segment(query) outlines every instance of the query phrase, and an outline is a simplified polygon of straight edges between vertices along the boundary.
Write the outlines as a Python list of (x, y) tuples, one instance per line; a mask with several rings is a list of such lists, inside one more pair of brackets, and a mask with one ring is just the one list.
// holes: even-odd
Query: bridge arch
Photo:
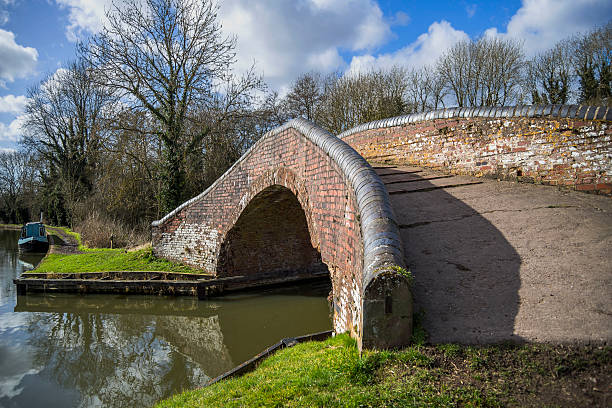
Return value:
[(257, 194), (249, 192), (249, 196), (253, 195), (221, 242), (217, 262), (216, 275), (221, 277), (230, 276), (246, 276), (252, 279), (276, 279), (280, 278), (289, 279), (329, 273), (328, 268), (322, 261), (317, 237), (311, 233), (306, 215), (309, 211), (304, 209), (293, 190), (281, 184), (272, 184), (265, 188), (256, 188)]
[[(400, 272), (405, 270), (403, 251), (397, 226), (384, 185), (369, 164), (351, 147), (336, 137), (305, 120), (296, 119), (266, 134), (222, 176), (204, 192), (185, 203), (152, 225), (153, 248), (156, 255), (188, 264), (220, 276), (247, 273), (255, 284), (267, 270), (276, 272), (279, 279), (292, 266), (306, 273), (318, 273), (326, 265), (332, 281), (333, 323), (336, 332), (350, 332), (358, 341), (360, 347), (394, 347), (407, 344), (411, 338), (412, 322), (412, 299), (407, 278)], [(245, 262), (231, 260), (233, 255), (246, 249), (250, 251), (264, 250), (257, 258), (260, 266), (249, 269)], [(270, 253), (275, 245), (280, 245), (281, 252), (292, 253), (291, 262), (277, 258), (269, 265), (264, 264), (265, 253)], [(275, 207), (291, 213), (290, 220), (276, 229), (269, 224), (278, 221)], [(290, 234), (293, 245), (279, 241), (283, 234)], [(250, 249), (248, 240), (258, 235), (259, 242)], [(266, 237), (273, 240), (266, 249)]]

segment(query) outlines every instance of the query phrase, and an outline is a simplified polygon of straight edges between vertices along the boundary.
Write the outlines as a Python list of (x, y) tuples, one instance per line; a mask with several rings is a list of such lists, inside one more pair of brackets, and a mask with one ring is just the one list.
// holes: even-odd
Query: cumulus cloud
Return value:
[[(392, 27), (409, 24), (411, 16), (401, 11), (392, 16), (384, 16), (376, 0), (302, 0), (298, 1), (276, 0), (223, 0), (219, 15), (225, 33), (236, 35), (238, 42), (236, 71), (244, 72), (255, 62), (257, 67), (265, 76), (266, 81), (276, 89), (284, 89), (300, 74), (311, 70), (330, 71), (349, 69), (350, 72), (399, 64), (411, 67), (433, 63), (446, 49), (457, 41), (467, 39), (469, 35), (444, 20), (432, 23), (427, 31), (412, 42), (391, 53), (375, 54), (376, 49), (392, 37)], [(584, 32), (607, 22), (612, 14), (612, 3), (608, 0), (523, 0), (521, 6), (504, 29), (489, 28), (484, 35), (512, 38), (522, 42), (528, 56), (551, 47), (558, 41), (577, 32)], [(66, 36), (73, 41), (85, 34), (98, 32), (102, 27), (105, 9), (110, 7), (112, 0), (54, 0), (68, 11), (69, 24), (66, 28)], [(478, 12), (477, 4), (467, 3), (464, 8), (469, 18)], [(349, 63), (342, 56), (355, 55)]]
[(391, 35), (390, 23), (384, 17), (377, 3), (372, 0), (308, 0), (300, 1), (270, 0), (254, 2), (250, 0), (226, 0), (221, 6), (220, 15), (224, 32), (236, 35), (238, 40), (237, 55), (237, 71), (245, 71), (255, 61), (259, 70), (263, 71), (266, 81), (277, 89), (287, 85), (299, 74), (312, 70), (331, 71), (344, 68), (345, 63), (340, 54), (347, 50), (351, 52), (372, 49), (384, 43)]
[(73, 42), (86, 35), (97, 33), (102, 29), (105, 18), (105, 10), (111, 6), (112, 0), (55, 0), (60, 7), (68, 10), (68, 16), (69, 24), (66, 28), (66, 36), (68, 40)]
[(429, 26), (427, 33), (422, 34), (412, 43), (392, 53), (382, 54), (375, 56), (368, 54), (353, 57), (348, 70), (349, 74), (382, 68), (389, 68), (396, 65), (415, 68), (434, 63), (444, 51), (458, 41), (470, 39), (464, 31), (454, 29), (450, 23), (444, 20), (439, 22), (435, 22)]
[[(400, 13), (387, 20), (375, 0), (305, 0), (297, 1), (275, 0), (223, 0), (219, 16), (225, 33), (238, 36), (236, 71), (245, 72), (255, 62), (258, 69), (264, 73), (266, 80), (275, 87), (287, 86), (298, 74), (311, 70), (331, 71), (344, 68), (346, 64), (340, 54), (345, 51), (353, 52), (372, 49), (384, 43), (391, 35), (391, 24), (407, 24), (409, 20), (408, 14)], [(84, 35), (100, 31), (105, 20), (105, 10), (111, 6), (111, 0), (56, 0), (57, 4), (68, 11), (69, 25), (65, 28), (68, 40), (75, 41)]]
[(0, 79), (12, 82), (16, 78), (25, 77), (33, 72), (38, 58), (38, 53), (36, 49), (31, 47), (25, 47), (20, 45), (15, 42), (15, 36), (12, 32), (0, 29)]
[(27, 98), (23, 95), (16, 96), (12, 95), (7, 95), (0, 98), (0, 113), (22, 113), (27, 102)]
[(0, 121), (0, 142), (16, 142), (21, 139), (21, 137), (23, 134), (23, 126), (25, 119), (24, 115), (20, 115), (10, 122), (8, 125)]
[(505, 33), (499, 32), (494, 28), (487, 30), (485, 35), (492, 36), (509, 37), (523, 42), (527, 55), (530, 56), (550, 48), (559, 41), (576, 33), (589, 31), (598, 25), (602, 25), (608, 22), (612, 15), (612, 3), (608, 0), (523, 0), (521, 8), (516, 12), (507, 25)]

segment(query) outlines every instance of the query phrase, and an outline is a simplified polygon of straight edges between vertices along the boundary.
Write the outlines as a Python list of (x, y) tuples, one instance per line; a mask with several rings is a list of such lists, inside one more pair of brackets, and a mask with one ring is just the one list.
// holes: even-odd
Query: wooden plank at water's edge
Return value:
[(222, 294), (225, 284), (230, 282), (237, 283), (245, 280), (244, 276), (237, 276), (215, 279), (183, 280), (133, 279), (123, 279), (113, 280), (101, 278), (95, 279), (61, 278), (57, 279), (39, 278), (26, 278), (14, 279), (14, 283), (17, 287), (17, 293), (21, 295), (31, 292), (91, 293), (153, 294), (157, 295), (194, 296), (201, 298)]
[(322, 279), (329, 279), (329, 273), (294, 274), (282, 276), (268, 276), (264, 275), (252, 277), (238, 276), (215, 278), (209, 276), (191, 275), (199, 279), (173, 279), (169, 277), (164, 278), (151, 273), (135, 276), (127, 271), (124, 276), (117, 272), (101, 273), (45, 274), (36, 274), (42, 277), (33, 277), (34, 274), (23, 274), (20, 278), (12, 280), (17, 288), (17, 295), (24, 295), (29, 292), (78, 293), (84, 294), (91, 293), (137, 294), (181, 296), (196, 296), (200, 299), (221, 295), (226, 292), (259, 288), (278, 285), (291, 284), (301, 281), (306, 281)]

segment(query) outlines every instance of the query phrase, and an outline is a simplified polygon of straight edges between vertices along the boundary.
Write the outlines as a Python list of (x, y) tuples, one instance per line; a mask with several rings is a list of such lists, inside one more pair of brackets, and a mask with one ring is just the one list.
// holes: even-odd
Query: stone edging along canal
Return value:
[(196, 296), (200, 299), (221, 295), (228, 292), (256, 289), (267, 287), (321, 279), (329, 279), (328, 275), (324, 273), (317, 275), (310, 274), (306, 275), (270, 276), (259, 276), (257, 281), (241, 276), (217, 278), (211, 275), (156, 271), (109, 271), (107, 272), (58, 273), (25, 273), (13, 281), (17, 288), (17, 295), (24, 295), (30, 292), (55, 293), (79, 293), (83, 294), (102, 293), (184, 296)]

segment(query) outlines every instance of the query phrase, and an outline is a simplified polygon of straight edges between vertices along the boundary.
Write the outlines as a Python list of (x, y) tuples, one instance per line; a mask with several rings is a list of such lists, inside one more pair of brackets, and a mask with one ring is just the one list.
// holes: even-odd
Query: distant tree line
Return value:
[(294, 81), (289, 93), (281, 102), (283, 112), (289, 117), (301, 116), (313, 121), (336, 134), (365, 122), (400, 115), (447, 107), (506, 106), (516, 104), (564, 104), (572, 102), (596, 105), (612, 105), (612, 22), (588, 33), (562, 40), (551, 49), (527, 60), (521, 43), (512, 40), (486, 37), (458, 42), (448, 49), (433, 65), (410, 69), (402, 67), (341, 75), (336, 74), (326, 75), (315, 72), (304, 73)]
[[(104, 230), (115, 234), (115, 242), (134, 240), (133, 231), (147, 232), (150, 223), (215, 182), (262, 134), (294, 117), (305, 117), (335, 134), (369, 121), (448, 106), (498, 106), (519, 103), (568, 103), (611, 104), (611, 50), (612, 24), (566, 40), (528, 61), (520, 43), (510, 40), (484, 38), (460, 42), (448, 49), (434, 65), (410, 70), (402, 66), (353, 74), (307, 72), (296, 78), (285, 97), (271, 91), (253, 69), (238, 77), (232, 70), (235, 59), (235, 38), (224, 36), (217, 21), (217, 8), (213, 0), (129, 0), (108, 10), (104, 30), (78, 46), (76, 60), (29, 89), (23, 135), (18, 152), (0, 152), (0, 217), (4, 223), (20, 223), (37, 218), (41, 210), (50, 224), (73, 226), (86, 233)], [(108, 237), (102, 237), (94, 244), (103, 246)]]

